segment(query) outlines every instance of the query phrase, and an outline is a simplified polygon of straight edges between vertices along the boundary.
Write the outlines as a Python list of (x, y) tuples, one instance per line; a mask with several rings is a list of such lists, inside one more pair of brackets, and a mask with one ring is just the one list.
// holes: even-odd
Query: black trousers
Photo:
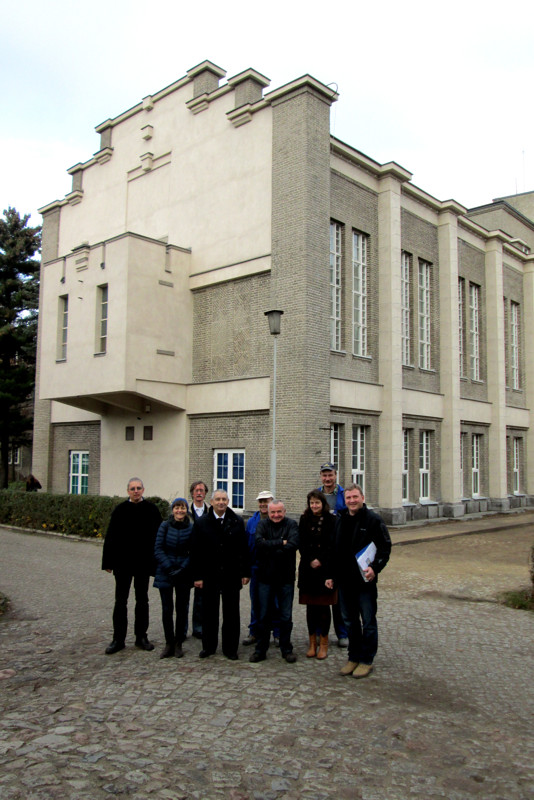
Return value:
[(132, 582), (134, 583), (135, 601), (135, 612), (134, 629), (136, 640), (146, 636), (149, 623), (149, 605), (148, 594), (150, 575), (146, 573), (136, 573), (113, 571), (116, 583), (115, 592), (115, 601), (113, 613), (113, 639), (119, 642), (124, 642), (126, 637), (128, 622), (127, 611), (128, 599)]
[(239, 604), (241, 584), (236, 582), (221, 585), (217, 582), (205, 580), (202, 591), (202, 643), (203, 649), (211, 653), (216, 651), (218, 643), (219, 619), (219, 608), (222, 601), (222, 650), (224, 655), (233, 655), (237, 653), (239, 643), (240, 627), (240, 615)]
[[(181, 644), (185, 638), (184, 629), (187, 629), (187, 619), (189, 603), (190, 587), (188, 584), (179, 584), (175, 587), (159, 588), (162, 606), (162, 621), (166, 644), (173, 645), (176, 643)], [(175, 623), (173, 623), (173, 617), (174, 607), (176, 611)]]

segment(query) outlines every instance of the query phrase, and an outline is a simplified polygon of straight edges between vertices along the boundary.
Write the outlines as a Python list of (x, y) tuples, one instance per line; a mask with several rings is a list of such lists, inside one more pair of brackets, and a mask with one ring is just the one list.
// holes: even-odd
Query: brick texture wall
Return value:
[(100, 422), (94, 423), (82, 423), (52, 424), (51, 429), (51, 461), (53, 468), (50, 478), (49, 490), (55, 493), (69, 493), (69, 466), (70, 450), (85, 450), (89, 452), (89, 479), (88, 494), (100, 494)]

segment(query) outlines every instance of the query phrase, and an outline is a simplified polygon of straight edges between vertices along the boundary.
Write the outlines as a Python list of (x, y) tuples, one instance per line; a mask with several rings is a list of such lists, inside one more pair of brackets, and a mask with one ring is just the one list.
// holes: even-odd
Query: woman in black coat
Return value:
[[(193, 525), (188, 516), (188, 502), (183, 498), (176, 498), (172, 504), (172, 513), (168, 520), (162, 521), (157, 534), (155, 546), (156, 572), (154, 585), (160, 592), (162, 607), (162, 619), (166, 645), (159, 658), (168, 658), (174, 655), (179, 658), (183, 656), (182, 643), (186, 628), (190, 591), (193, 582), (190, 564), (190, 550)], [(173, 626), (174, 603), (176, 608), (176, 620)]]
[[(328, 577), (325, 570), (334, 541), (335, 518), (331, 513), (326, 498), (320, 490), (311, 490), (307, 496), (307, 507), (299, 521), (299, 548), (301, 556), (298, 575), (299, 603), (306, 605), (306, 615), (309, 637), (309, 648), (306, 656), (310, 658), (315, 656), (319, 659), (326, 659), (328, 652), (328, 637), (331, 621), (330, 606), (337, 602), (337, 592), (325, 588), (325, 581)], [(317, 650), (317, 634), (319, 630), (319, 650)]]

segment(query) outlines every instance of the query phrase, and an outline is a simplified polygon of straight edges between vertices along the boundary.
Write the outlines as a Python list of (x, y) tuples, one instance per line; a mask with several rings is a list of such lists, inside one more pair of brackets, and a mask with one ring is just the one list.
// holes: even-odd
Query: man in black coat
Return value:
[(143, 499), (144, 487), (143, 482), (135, 476), (129, 480), (127, 488), (129, 499), (121, 503), (113, 510), (104, 542), (102, 564), (102, 569), (113, 574), (116, 582), (113, 618), (113, 640), (106, 649), (106, 654), (112, 654), (124, 649), (127, 630), (127, 604), (132, 581), (133, 579), (136, 602), (134, 630), (136, 647), (149, 651), (155, 649), (147, 637), (149, 621), (149, 608), (148, 593), (150, 576), (154, 574), (154, 548), (157, 531), (162, 520), (161, 515), (156, 505)]
[[(387, 527), (379, 515), (366, 507), (361, 487), (354, 484), (345, 489), (345, 501), (348, 510), (342, 513), (337, 522), (335, 545), (331, 562), (326, 566), (331, 577), (324, 582), (329, 589), (338, 588), (340, 606), (343, 620), (348, 630), (348, 662), (341, 670), (342, 675), (351, 675), (356, 678), (363, 678), (370, 674), (378, 646), (377, 607), (377, 575), (387, 564), (391, 550), (391, 541)], [(359, 566), (357, 556), (370, 545), (374, 545), (373, 554), (365, 564)]]
[(222, 490), (215, 490), (212, 496), (212, 505), (208, 512), (195, 520), (191, 553), (191, 565), (195, 587), (202, 590), (202, 649), (199, 654), (200, 659), (214, 655), (218, 646), (219, 606), (222, 599), (222, 652), (229, 660), (237, 660), (240, 629), (240, 617), (239, 604), (241, 587), (249, 583), (251, 572), (250, 558), (244, 524), (241, 518), (230, 508), (228, 494)]
[(273, 500), (268, 504), (268, 518), (260, 520), (256, 529), (256, 548), (259, 618), (258, 623), (258, 637), (255, 647), (255, 651), (250, 658), (250, 662), (259, 662), (266, 658), (272, 624), (272, 614), (275, 598), (278, 605), (279, 631), (280, 650), (283, 658), (289, 663), (293, 663), (297, 660), (291, 643), (292, 617), (296, 563), (296, 552), (298, 548), (298, 526), (295, 521), (286, 517), (285, 505), (281, 501)]

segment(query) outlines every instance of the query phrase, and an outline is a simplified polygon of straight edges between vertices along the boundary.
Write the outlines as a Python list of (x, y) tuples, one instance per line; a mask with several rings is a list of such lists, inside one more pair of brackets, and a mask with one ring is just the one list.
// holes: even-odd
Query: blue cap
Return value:
[(335, 465), (331, 462), (327, 462), (323, 464), (322, 464), (320, 468), (320, 472), (325, 471), (337, 471)]
[(176, 504), (180, 503), (185, 505), (187, 512), (189, 512), (189, 507), (188, 502), (185, 498), (181, 497), (176, 497), (173, 501), (171, 505), (171, 510)]

